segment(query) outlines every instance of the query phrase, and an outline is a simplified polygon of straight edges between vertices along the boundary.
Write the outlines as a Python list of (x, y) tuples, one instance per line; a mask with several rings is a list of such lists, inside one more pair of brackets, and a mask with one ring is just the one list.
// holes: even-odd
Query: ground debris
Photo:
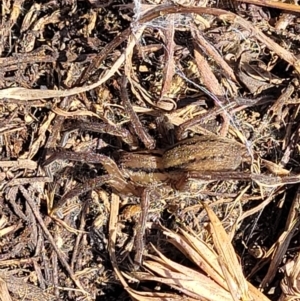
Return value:
[(298, 298), (299, 244), (297, 237), (299, 225), (299, 72), (299, 5), (277, 1), (236, 0), (224, 1), (172, 0), (134, 1), (41, 1), (7, 0), (1, 2), (0, 54), (0, 300), (126, 300), (130, 298), (137, 300), (183, 299), (236, 300), (285, 300)]

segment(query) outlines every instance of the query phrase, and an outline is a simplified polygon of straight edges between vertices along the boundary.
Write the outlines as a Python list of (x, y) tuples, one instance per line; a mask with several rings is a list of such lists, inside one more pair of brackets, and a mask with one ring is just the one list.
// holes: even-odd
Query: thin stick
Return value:
[(39, 223), (46, 237), (51, 244), (57, 255), (62, 265), (67, 271), (69, 273), (70, 277), (74, 282), (79, 289), (81, 290), (84, 295), (90, 295), (84, 289), (81, 284), (75, 276), (70, 266), (66, 260), (60, 249), (57, 246), (51, 234), (47, 228), (41, 216), (38, 208), (36, 204), (33, 200), (28, 192), (23, 186), (19, 186), (19, 188), (28, 203), (32, 210), (35, 217)]

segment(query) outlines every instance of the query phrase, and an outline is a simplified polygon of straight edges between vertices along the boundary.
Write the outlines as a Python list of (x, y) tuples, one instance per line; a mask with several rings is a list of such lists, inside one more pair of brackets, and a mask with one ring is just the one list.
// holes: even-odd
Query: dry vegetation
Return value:
[[(254, 1), (215, 2), (210, 0), (129, 2), (118, 0), (107, 1), (95, 0), (2, 0), (1, 5), (0, 67), (0, 137), (1, 145), (0, 180), (0, 300), (251, 300), (300, 300), (299, 273), (299, 212), (300, 208), (299, 131), (300, 17), (297, 3), (262, 1), (265, 6), (257, 6)], [(176, 155), (199, 157), (185, 165), (173, 157), (166, 163), (166, 150), (177, 142)], [(187, 152), (187, 139), (197, 136), (194, 148)], [(140, 181), (151, 177), (147, 184)], [(157, 176), (164, 181), (153, 181)]]

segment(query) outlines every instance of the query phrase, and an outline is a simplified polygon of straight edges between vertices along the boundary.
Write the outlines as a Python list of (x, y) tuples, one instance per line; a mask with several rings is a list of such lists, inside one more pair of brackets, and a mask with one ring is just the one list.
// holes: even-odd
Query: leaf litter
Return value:
[[(299, 250), (297, 236), (299, 229), (299, 99), (299, 5), (274, 1), (172, 1), (49, 1), (5, 0), (1, 2), (0, 83), (0, 134), (1, 148), (0, 171), (0, 265), (1, 299), (6, 300), (127, 300), (281, 300), (298, 300)], [(189, 180), (188, 189), (177, 190), (173, 183), (149, 184), (146, 188), (136, 183), (136, 190), (150, 190), (150, 204), (129, 193), (120, 193), (113, 188), (125, 189), (125, 182), (118, 182), (118, 171), (116, 163), (111, 163), (111, 177), (104, 172), (99, 163), (86, 160), (57, 160), (46, 170), (44, 163), (51, 155), (67, 150), (85, 154), (97, 153), (107, 155), (114, 162), (122, 152), (148, 152), (152, 148), (157, 155), (176, 142), (196, 135), (216, 135), (226, 137), (245, 146), (252, 159), (251, 164), (245, 163), (227, 179), (223, 173), (215, 174), (214, 181)], [(251, 175), (247, 181), (241, 177), (242, 172)], [(140, 172), (150, 172), (139, 164)], [(133, 261), (142, 257), (139, 267)]]

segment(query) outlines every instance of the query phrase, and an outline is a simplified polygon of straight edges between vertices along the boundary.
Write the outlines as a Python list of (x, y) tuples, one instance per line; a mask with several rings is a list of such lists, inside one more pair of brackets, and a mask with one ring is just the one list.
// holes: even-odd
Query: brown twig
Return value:
[(57, 246), (51, 234), (44, 223), (43, 219), (40, 214), (39, 210), (37, 206), (26, 189), (22, 186), (19, 186), (19, 189), (28, 203), (32, 210), (35, 217), (38, 221), (45, 235), (50, 243), (57, 254), (60, 261), (63, 266), (67, 271), (69, 273), (70, 277), (81, 291), (84, 295), (88, 295), (88, 292), (85, 291), (81, 284), (75, 276), (70, 266), (66, 260), (60, 249)]

